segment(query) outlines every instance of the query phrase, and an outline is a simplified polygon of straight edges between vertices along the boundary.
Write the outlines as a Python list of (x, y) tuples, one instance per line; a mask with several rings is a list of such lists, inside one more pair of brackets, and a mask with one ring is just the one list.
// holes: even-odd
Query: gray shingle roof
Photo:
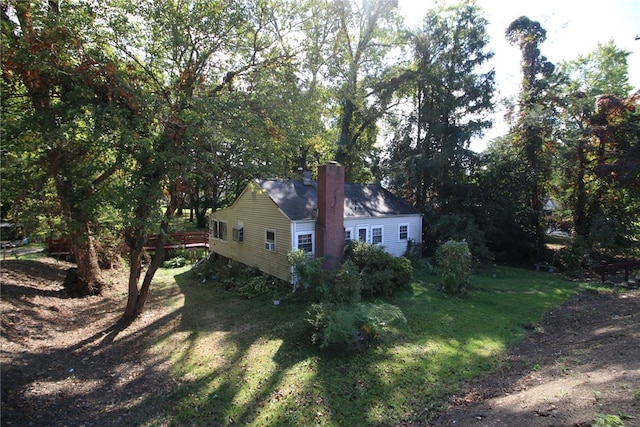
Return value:
[[(398, 215), (412, 215), (421, 214), (418, 210), (379, 185), (375, 184), (361, 184), (345, 183), (345, 195), (344, 212), (345, 218), (368, 217), (382, 217)], [(257, 184), (261, 187), (284, 213), (293, 221), (304, 220), (317, 220), (317, 181), (312, 181), (310, 185), (304, 185), (301, 181), (283, 180), (256, 180)]]

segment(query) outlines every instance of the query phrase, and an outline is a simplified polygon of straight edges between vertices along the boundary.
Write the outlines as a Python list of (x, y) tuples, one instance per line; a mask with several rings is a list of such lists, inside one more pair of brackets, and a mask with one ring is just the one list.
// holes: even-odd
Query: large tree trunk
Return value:
[(101, 272), (98, 261), (98, 257), (93, 242), (94, 240), (87, 230), (82, 234), (75, 233), (71, 236), (70, 243), (77, 266), (77, 278), (74, 284), (68, 284), (72, 289), (73, 293), (81, 296), (94, 295), (100, 294), (104, 285), (102, 281)]

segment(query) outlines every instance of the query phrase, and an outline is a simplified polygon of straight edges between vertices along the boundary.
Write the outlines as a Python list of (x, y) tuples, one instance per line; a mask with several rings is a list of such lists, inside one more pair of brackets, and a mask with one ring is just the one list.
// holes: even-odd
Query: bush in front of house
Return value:
[(312, 286), (317, 286), (321, 283), (323, 275), (321, 274), (322, 270), (322, 265), (323, 259), (311, 256), (306, 252), (300, 249), (292, 249), (287, 255), (287, 260), (293, 269), (294, 290), (301, 288), (306, 289)]
[(362, 293), (364, 297), (390, 296), (395, 291), (400, 288), (408, 286), (411, 282), (413, 275), (413, 268), (410, 260), (404, 257), (395, 257), (385, 251), (382, 247), (357, 241), (351, 241), (345, 250), (345, 257), (355, 263), (359, 270), (362, 283)]
[(382, 248), (358, 242), (347, 250), (347, 257), (338, 270), (328, 275), (326, 281), (319, 286), (321, 298), (320, 302), (312, 305), (307, 321), (313, 326), (312, 341), (322, 349), (333, 349), (348, 350), (361, 349), (373, 340), (378, 339), (389, 332), (391, 324), (404, 319), (402, 311), (397, 307), (384, 302), (363, 302), (362, 297), (375, 295), (384, 296), (390, 295), (394, 290), (411, 282), (413, 271), (410, 261), (404, 257), (396, 258), (386, 253)]
[(465, 295), (470, 284), (471, 270), (471, 254), (466, 241), (459, 241), (449, 240), (440, 246), (436, 252), (436, 264), (441, 272), (441, 290), (448, 294)]

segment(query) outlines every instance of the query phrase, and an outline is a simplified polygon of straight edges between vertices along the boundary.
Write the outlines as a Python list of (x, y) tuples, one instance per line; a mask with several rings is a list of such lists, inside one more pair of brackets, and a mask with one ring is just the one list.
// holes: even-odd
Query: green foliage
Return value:
[(337, 304), (354, 304), (359, 302), (361, 298), (362, 286), (362, 282), (358, 268), (351, 260), (346, 260), (335, 273), (329, 282), (329, 288), (325, 300)]
[(235, 287), (235, 292), (242, 297), (247, 298), (252, 298), (263, 295), (274, 294), (275, 288), (275, 284), (273, 280), (267, 276), (263, 275), (259, 275), (247, 279), (241, 280)]
[(436, 263), (441, 272), (442, 276), (441, 289), (446, 293), (460, 295), (465, 295), (470, 284), (471, 270), (471, 254), (465, 241), (457, 241), (449, 240), (440, 246), (436, 253)]
[(573, 277), (578, 277), (589, 267), (590, 261), (588, 246), (582, 238), (578, 237), (571, 240), (570, 244), (559, 250), (558, 257), (560, 263), (562, 267), (567, 273), (569, 275)]
[[(148, 404), (133, 408), (131, 419), (140, 419), (149, 424), (185, 425), (228, 425), (231, 418), (238, 425), (401, 425), (408, 422), (423, 423), (468, 381), (495, 370), (510, 348), (523, 338), (526, 332), (522, 325), (537, 324), (545, 315), (585, 285), (531, 269), (495, 268), (495, 274), (473, 275), (474, 288), (467, 295), (468, 305), (433, 289), (434, 278), (429, 272), (418, 270), (410, 291), (397, 293), (392, 302), (407, 320), (408, 327), (399, 319), (376, 331), (373, 343), (349, 345), (354, 336), (353, 328), (345, 328), (341, 341), (351, 350), (339, 351), (327, 344), (326, 350), (318, 350), (323, 337), (317, 333), (317, 346), (310, 341), (312, 325), (307, 320), (315, 319), (315, 309), (310, 309), (307, 299), (292, 297), (288, 303), (275, 308), (263, 298), (242, 299), (218, 286), (207, 277), (206, 285), (195, 272), (208, 267), (203, 262), (198, 268), (176, 275), (173, 269), (167, 280), (155, 284), (181, 321), (166, 325), (171, 329), (155, 328), (149, 332), (158, 340), (152, 351), (171, 362), (171, 375), (183, 379), (166, 399), (159, 416), (149, 419)], [(340, 314), (341, 324), (358, 325), (356, 321), (348, 321), (349, 313)], [(430, 408), (430, 414), (422, 415), (424, 408)], [(332, 307), (328, 304), (323, 309), (326, 314)], [(353, 351), (354, 346), (366, 351)], [(319, 326), (328, 321), (319, 319)]]
[(292, 249), (287, 255), (287, 260), (292, 267), (294, 271), (295, 287), (308, 288), (310, 285), (316, 287), (320, 285), (319, 280), (321, 276), (320, 273), (322, 269), (322, 258), (316, 258), (299, 249)]
[(433, 225), (429, 227), (427, 240), (438, 242), (445, 242), (449, 240), (466, 241), (470, 251), (474, 259), (483, 264), (489, 265), (493, 262), (494, 256), (490, 250), (486, 246), (485, 234), (477, 225), (473, 216), (466, 214), (450, 214), (448, 215), (440, 215)]
[[(458, 5), (431, 10), (426, 15), (419, 30), (412, 39), (410, 45), (416, 71), (406, 78), (403, 95), (417, 101), (411, 103), (416, 107), (398, 119), (394, 118), (391, 123), (394, 133), (389, 149), (389, 159), (386, 166), (392, 189), (411, 198), (417, 208), (424, 212), (431, 206), (436, 206), (440, 215), (469, 213), (469, 196), (475, 191), (471, 180), (479, 159), (468, 147), (473, 137), (481, 134), (491, 124), (481, 117), (492, 109), (492, 96), (494, 89), (494, 72), (486, 72), (485, 65), (493, 55), (487, 49), (487, 22), (476, 5), (471, 2), (463, 2)], [(461, 115), (473, 119), (460, 121)]]
[(541, 52), (538, 46), (546, 40), (546, 31), (538, 22), (522, 16), (511, 23), (505, 33), (507, 40), (520, 48), (522, 57), (521, 65), (522, 79), (521, 90), (518, 97), (518, 117), (512, 132), (514, 145), (517, 149), (517, 157), (523, 166), (522, 170), (528, 185), (528, 200), (526, 205), (529, 209), (527, 221), (525, 226), (533, 237), (533, 250), (530, 255), (539, 258), (544, 252), (544, 228), (542, 213), (543, 209), (542, 200), (545, 195), (545, 186), (551, 175), (551, 165), (552, 153), (556, 151), (555, 140), (551, 138), (555, 117), (555, 95), (551, 90), (555, 67)]
[(386, 303), (361, 302), (361, 296), (389, 295), (395, 290), (410, 283), (413, 277), (413, 268), (410, 261), (405, 257), (396, 258), (388, 254), (380, 247), (360, 242), (352, 242), (347, 249), (347, 258), (337, 271), (333, 273), (321, 287), (322, 302), (312, 305), (308, 320), (313, 327), (312, 342), (324, 349), (328, 348), (341, 349), (359, 349), (375, 338), (380, 338), (390, 324), (397, 320), (404, 320), (404, 316), (399, 308)]
[(351, 241), (345, 250), (346, 257), (354, 263), (359, 269), (362, 283), (362, 293), (364, 297), (387, 296), (392, 295), (396, 290), (409, 285), (412, 279), (412, 273), (413, 269), (411, 263), (407, 258), (401, 257), (395, 257), (386, 252), (382, 247), (358, 241)]
[(376, 338), (386, 329), (396, 322), (406, 323), (406, 318), (399, 307), (385, 303), (367, 303), (345, 304), (320, 303), (312, 305), (311, 310), (308, 314), (308, 321), (313, 327), (312, 341), (322, 349), (352, 350), (361, 348)]
[(216, 261), (211, 260), (198, 267), (198, 274), (205, 282), (209, 280), (213, 279), (213, 283), (221, 285), (224, 289), (244, 298), (250, 299), (262, 296), (271, 296), (275, 299), (282, 299), (288, 295), (291, 291), (290, 284), (286, 283), (281, 280), (266, 274), (254, 267), (250, 267), (236, 261), (225, 259), (220, 259)]
[(180, 268), (190, 264), (190, 261), (186, 258), (182, 256), (176, 256), (171, 258), (163, 263), (163, 267), (168, 268)]
[(595, 421), (592, 425), (592, 427), (624, 427), (625, 425), (620, 416), (611, 414), (596, 414)]

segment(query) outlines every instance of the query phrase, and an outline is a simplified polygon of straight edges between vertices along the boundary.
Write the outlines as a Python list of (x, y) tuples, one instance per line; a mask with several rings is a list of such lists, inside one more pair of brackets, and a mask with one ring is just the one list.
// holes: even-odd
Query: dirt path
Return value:
[[(126, 286), (117, 274), (110, 277), (114, 284), (103, 296), (86, 299), (68, 299), (61, 285), (69, 264), (43, 258), (41, 262), (14, 260), (4, 261), (0, 270), (1, 298), (0, 360), (2, 371), (1, 426), (105, 426), (140, 425), (160, 414), (176, 384), (169, 374), (169, 361), (148, 351), (151, 344), (177, 328), (179, 314), (166, 312), (160, 300), (174, 296), (154, 294), (144, 315), (132, 323), (121, 322)], [(591, 426), (597, 414), (619, 415), (626, 426), (640, 426), (640, 291), (634, 290), (620, 295), (616, 293), (583, 293), (549, 314), (541, 325), (532, 326), (528, 337), (512, 351), (503, 367), (495, 373), (469, 385), (463, 394), (454, 398), (447, 411), (430, 425), (437, 426)]]
[(434, 422), (433, 426), (533, 426), (591, 426), (599, 415), (617, 415), (626, 426), (640, 426), (640, 291), (634, 290), (623, 294), (587, 292), (579, 295), (549, 314), (541, 325), (534, 327), (524, 341), (511, 351), (505, 364), (499, 371), (470, 385), (464, 394), (453, 399), (447, 412)]

